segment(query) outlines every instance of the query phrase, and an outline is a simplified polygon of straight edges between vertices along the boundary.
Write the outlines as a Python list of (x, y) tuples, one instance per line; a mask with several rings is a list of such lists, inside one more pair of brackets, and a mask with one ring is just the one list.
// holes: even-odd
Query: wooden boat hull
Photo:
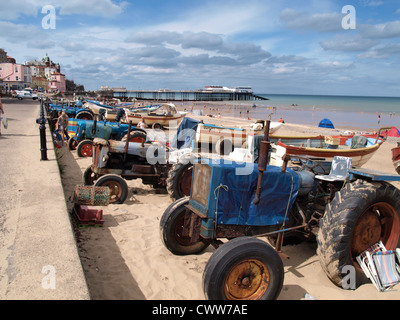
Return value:
[(400, 175), (400, 146), (393, 149), (392, 148), (392, 153), (393, 157), (392, 158), (394, 167), (395, 167), (396, 172)]
[(353, 167), (360, 167), (364, 165), (374, 154), (380, 147), (383, 142), (382, 140), (381, 142), (369, 147), (362, 148), (356, 149), (331, 149), (315, 148), (299, 147), (295, 146), (287, 145), (281, 142), (276, 143), (279, 146), (285, 148), (287, 155), (291, 155), (295, 156), (306, 157), (312, 159), (316, 159), (328, 162), (332, 162), (335, 156), (341, 156), (348, 157), (353, 159)]
[(179, 126), (186, 114), (182, 114), (171, 116), (152, 116), (145, 114), (141, 114), (139, 113), (134, 115), (130, 113), (127, 117), (128, 122), (132, 121), (133, 124), (136, 125), (140, 122), (142, 118), (143, 118), (146, 124), (146, 125), (151, 126), (157, 123), (163, 126), (167, 126), (167, 127), (171, 125), (175, 126)]
[(131, 122), (136, 125), (141, 122), (141, 119), (143, 119), (147, 126), (155, 128), (154, 125), (157, 125), (157, 128), (168, 127), (175, 127), (179, 126), (182, 121), (186, 116), (188, 112), (178, 112), (174, 104), (164, 103), (159, 105), (151, 107), (148, 107), (144, 110), (140, 111), (128, 112), (126, 115), (126, 119), (127, 123)]
[[(241, 148), (248, 138), (248, 136), (263, 135), (264, 133), (264, 129), (258, 130), (248, 130), (240, 128), (232, 128), (206, 124), (199, 124), (197, 128), (196, 137), (196, 142), (203, 144), (215, 144), (222, 139), (228, 139), (233, 142), (233, 146)], [(270, 134), (273, 134), (282, 124), (276, 123), (271, 123)]]

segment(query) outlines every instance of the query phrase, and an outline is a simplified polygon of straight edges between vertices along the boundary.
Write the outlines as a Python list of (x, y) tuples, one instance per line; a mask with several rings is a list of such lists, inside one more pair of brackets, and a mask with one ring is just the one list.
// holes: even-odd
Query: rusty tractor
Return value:
[(194, 166), (190, 196), (177, 200), (166, 209), (160, 222), (161, 236), (165, 247), (175, 255), (201, 254), (210, 244), (216, 249), (206, 265), (203, 275), (203, 288), (206, 298), (213, 300), (277, 299), (284, 283), (283, 253), (282, 249), (285, 242), (291, 240), (301, 241), (314, 239), (317, 243), (317, 252), (323, 269), (334, 284), (341, 286), (346, 273), (342, 273), (346, 266), (354, 267), (356, 287), (368, 280), (355, 258), (380, 240), (391, 251), (400, 245), (400, 191), (387, 181), (400, 181), (400, 176), (390, 175), (364, 170), (352, 170), (351, 158), (337, 158), (332, 165), (331, 174), (320, 174), (318, 162), (300, 158), (298, 167), (288, 167), (289, 157), (285, 157), (282, 167), (267, 165), (268, 152), (270, 147), (268, 127), (261, 145), (259, 164), (240, 164), (223, 160), (200, 159)]

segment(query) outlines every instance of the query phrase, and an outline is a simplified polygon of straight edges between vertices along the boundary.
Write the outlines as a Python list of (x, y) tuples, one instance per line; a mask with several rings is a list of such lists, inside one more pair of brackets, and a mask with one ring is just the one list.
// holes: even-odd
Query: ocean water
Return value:
[[(272, 120), (276, 121), (281, 118), (288, 123), (302, 124), (316, 126), (324, 119), (329, 119), (333, 122), (334, 126), (340, 129), (355, 129), (367, 131), (377, 130), (381, 127), (400, 127), (400, 97), (366, 97), (344, 96), (329, 96), (295, 95), (259, 94), (257, 95), (271, 99), (267, 101), (238, 101), (225, 103), (224, 114), (237, 117), (247, 117), (247, 110), (251, 119), (266, 119), (270, 114)], [(252, 107), (255, 103), (256, 107)]]

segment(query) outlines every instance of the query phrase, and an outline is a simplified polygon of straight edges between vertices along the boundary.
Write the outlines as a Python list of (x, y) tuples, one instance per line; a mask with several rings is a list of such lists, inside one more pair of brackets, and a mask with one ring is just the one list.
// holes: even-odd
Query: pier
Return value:
[(140, 100), (169, 101), (244, 101), (267, 100), (269, 99), (254, 94), (251, 89), (244, 90), (242, 89), (222, 89), (214, 88), (210, 89), (195, 90), (187, 90), (179, 91), (163, 89), (154, 91), (148, 90), (127, 90), (124, 88), (115, 88), (111, 89), (113, 93), (113, 98), (125, 99), (130, 98)]

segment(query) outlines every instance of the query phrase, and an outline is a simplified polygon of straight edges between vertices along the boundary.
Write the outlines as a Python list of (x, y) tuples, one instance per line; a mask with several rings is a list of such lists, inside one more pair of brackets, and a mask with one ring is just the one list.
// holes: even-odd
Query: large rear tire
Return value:
[(189, 203), (189, 197), (185, 197), (175, 202), (167, 208), (162, 217), (160, 223), (161, 238), (166, 248), (175, 255), (185, 255), (198, 254), (204, 251), (209, 245), (209, 244), (200, 240), (193, 242), (189, 236), (183, 235), (184, 223), (187, 210), (185, 206)]
[(367, 279), (355, 258), (373, 245), (381, 241), (389, 251), (400, 246), (400, 191), (392, 185), (385, 183), (371, 183), (360, 180), (354, 183), (348, 184), (341, 191), (337, 193), (331, 204), (327, 206), (324, 216), (320, 221), (320, 228), (317, 239), (318, 243), (317, 251), (322, 267), (332, 282), (341, 287), (346, 274), (344, 267), (351, 266), (355, 268), (356, 272), (355, 286), (357, 287), (367, 282)]
[[(147, 139), (147, 134), (143, 132), (139, 131), (133, 131), (135, 132), (131, 132), (129, 140), (130, 143), (145, 143)], [(127, 133), (121, 140), (121, 142), (126, 142), (128, 138), (128, 137)]]
[(95, 184), (96, 187), (109, 187), (110, 191), (110, 204), (123, 204), (127, 198), (129, 193), (128, 186), (125, 180), (119, 176), (115, 175), (105, 175), (101, 177), (100, 177)]
[(241, 237), (230, 241), (218, 248), (209, 260), (203, 274), (203, 288), (206, 298), (210, 300), (273, 300), (277, 299), (282, 289), (284, 278), (284, 269), (282, 261), (280, 257), (276, 251), (264, 241), (255, 238)]
[(193, 163), (187, 162), (189, 163), (178, 163), (174, 165), (171, 169), (168, 174), (167, 183), (167, 190), (172, 200), (175, 201), (184, 197), (190, 196), (191, 192), (191, 187), (193, 167)]
[(94, 120), (94, 118), (93, 114), (87, 111), (81, 111), (76, 114), (76, 119), (87, 120)]

